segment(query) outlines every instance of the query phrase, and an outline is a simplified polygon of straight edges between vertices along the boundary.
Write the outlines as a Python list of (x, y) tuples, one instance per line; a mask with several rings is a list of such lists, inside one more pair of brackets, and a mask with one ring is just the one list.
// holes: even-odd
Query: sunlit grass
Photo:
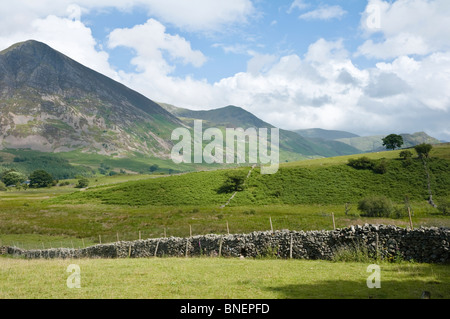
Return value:
[[(433, 299), (450, 299), (450, 270), (449, 266), (405, 263), (395, 264), (381, 263), (381, 289), (368, 289), (366, 282), (368, 276), (366, 263), (341, 263), (322, 261), (282, 260), (248, 260), (213, 258), (195, 258), (92, 260), (30, 260), (0, 258), (0, 298), (102, 298), (201, 299), (206, 298), (229, 299), (243, 298), (250, 299), (290, 299), (309, 298), (333, 299), (337, 298), (362, 299), (374, 298), (385, 299), (419, 299), (422, 291), (430, 291)], [(69, 275), (66, 271), (69, 264), (79, 264), (81, 271), (81, 289), (69, 289), (66, 284)]]

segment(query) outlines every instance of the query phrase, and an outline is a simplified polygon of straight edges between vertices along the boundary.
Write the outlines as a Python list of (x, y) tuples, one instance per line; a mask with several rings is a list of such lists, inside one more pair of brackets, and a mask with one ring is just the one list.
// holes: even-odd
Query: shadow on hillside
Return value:
[[(407, 265), (392, 269), (382, 270), (381, 275), (381, 288), (368, 289), (366, 281), (370, 274), (360, 279), (348, 280), (329, 280), (321, 281), (320, 277), (316, 282), (307, 284), (301, 283), (275, 287), (266, 287), (267, 290), (277, 293), (279, 298), (286, 299), (421, 299), (422, 293), (426, 291), (431, 293), (431, 299), (450, 299), (450, 279), (449, 272), (444, 270), (435, 271), (431, 268), (427, 266), (418, 266), (416, 265), (412, 268)], [(390, 280), (383, 280), (383, 276), (387, 276)], [(360, 273), (355, 275), (360, 278)]]

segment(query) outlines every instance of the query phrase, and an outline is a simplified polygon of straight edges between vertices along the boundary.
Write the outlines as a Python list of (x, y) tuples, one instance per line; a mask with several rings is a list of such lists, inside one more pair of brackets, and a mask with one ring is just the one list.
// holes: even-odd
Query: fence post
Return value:
[(228, 221), (226, 222), (227, 226), (227, 232), (229, 236), (230, 234), (229, 225)]
[(290, 259), (294, 258), (293, 257), (293, 236), (291, 232), (290, 241)]
[(334, 213), (332, 213), (333, 227), (334, 230), (336, 230), (335, 218)]
[(411, 212), (411, 211), (410, 207), (408, 207), (408, 211), (409, 215), (410, 226), (411, 230), (415, 229), (413, 227)]
[(119, 236), (118, 232), (116, 233), (117, 237), (117, 242), (121, 241), (119, 240)]
[(222, 249), (223, 239), (221, 235), (219, 245), (219, 255), (217, 256), (221, 257)]
[(99, 235), (99, 243), (102, 244), (101, 237), (101, 235)]
[(157, 253), (160, 241), (160, 239), (159, 239), (156, 246), (155, 250), (154, 257), (157, 257)]
[(188, 251), (189, 239), (186, 239), (186, 247), (185, 256), (187, 259), (188, 255)]
[(271, 230), (272, 234), (274, 233), (272, 221), (271, 217), (269, 217)]

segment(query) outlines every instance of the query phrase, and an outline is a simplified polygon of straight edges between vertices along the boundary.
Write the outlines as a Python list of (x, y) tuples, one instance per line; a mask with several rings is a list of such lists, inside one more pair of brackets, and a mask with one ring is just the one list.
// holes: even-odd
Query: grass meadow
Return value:
[[(419, 299), (423, 291), (429, 291), (433, 299), (450, 299), (450, 267), (441, 265), (401, 263), (395, 264), (381, 263), (381, 289), (369, 289), (367, 285), (368, 271), (368, 263), (289, 260), (249, 260), (214, 258), (122, 259), (118, 260), (28, 260), (0, 258), (0, 298), (79, 299), (208, 299), (382, 299)], [(67, 281), (69, 274), (66, 268), (71, 264), (77, 264), (80, 268), (81, 288), (67, 288)]]
[[(382, 175), (368, 170), (356, 170), (345, 164), (359, 155), (282, 164), (278, 173), (271, 176), (262, 176), (257, 169), (247, 179), (244, 191), (238, 193), (228, 207), (220, 208), (230, 196), (217, 191), (226, 179), (227, 170), (207, 171), (170, 176), (166, 175), (123, 175), (90, 177), (89, 189), (74, 189), (77, 180), (68, 180), (68, 185), (42, 189), (10, 190), (0, 193), (0, 246), (9, 245), (29, 249), (55, 248), (59, 247), (78, 248), (120, 240), (132, 240), (170, 236), (182, 237), (205, 234), (248, 233), (255, 231), (269, 230), (271, 220), (274, 229), (307, 230), (333, 230), (333, 213), (337, 228), (366, 224), (390, 224), (409, 228), (409, 219), (405, 211), (406, 205), (411, 206), (413, 227), (428, 226), (450, 227), (450, 218), (426, 202), (428, 194), (422, 163), (416, 159), (408, 166), (398, 159), (399, 151), (365, 154), (375, 161), (388, 160), (388, 172)], [(214, 258), (190, 258), (99, 260), (27, 260), (0, 256), (0, 298), (245, 298), (284, 298), (417, 299), (424, 290), (430, 291), (433, 298), (450, 299), (450, 267), (446, 265), (433, 265), (402, 262), (396, 263), (382, 262), (382, 289), (368, 289), (366, 283), (368, 262), (341, 262), (261, 259), (249, 260)], [(450, 197), (450, 146), (434, 147), (429, 166), (434, 199), (439, 202)], [(363, 216), (357, 209), (358, 200), (372, 194), (385, 195), (393, 201), (397, 213), (395, 218), (372, 218)], [(79, 264), (82, 272), (82, 289), (70, 289), (66, 288), (67, 266), (71, 263)], [(249, 167), (237, 168), (247, 172)]]

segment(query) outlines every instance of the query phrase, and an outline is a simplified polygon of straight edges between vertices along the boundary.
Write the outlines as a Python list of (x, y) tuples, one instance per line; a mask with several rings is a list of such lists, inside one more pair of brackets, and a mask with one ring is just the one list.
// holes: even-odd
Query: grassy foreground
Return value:
[[(232, 299), (240, 298), (257, 299), (389, 299), (419, 299), (423, 291), (430, 291), (432, 299), (450, 299), (450, 267), (441, 265), (417, 264), (401, 262), (397, 264), (381, 263), (381, 289), (371, 289), (367, 288), (367, 279), (371, 273), (366, 272), (369, 264), (319, 261), (254, 259), (248, 260), (214, 258), (195, 258), (92, 260), (31, 260), (0, 258), (0, 298), (9, 298), (44, 299), (48, 298), (107, 299), (119, 298), (124, 299)], [(80, 265), (81, 289), (67, 287), (67, 280), (70, 275), (66, 269), (71, 264)]]

